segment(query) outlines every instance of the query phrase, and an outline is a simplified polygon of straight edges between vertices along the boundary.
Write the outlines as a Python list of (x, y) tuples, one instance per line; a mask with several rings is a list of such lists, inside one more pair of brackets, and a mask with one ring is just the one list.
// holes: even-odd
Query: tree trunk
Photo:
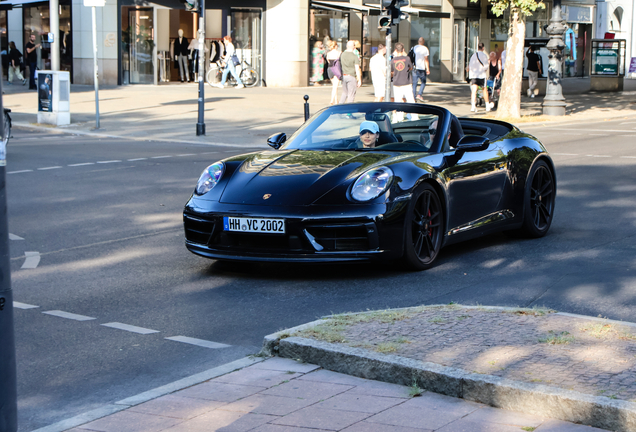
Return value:
[(512, 7), (510, 15), (510, 24), (509, 37), (506, 46), (506, 56), (504, 74), (501, 89), (501, 93), (496, 114), (496, 118), (500, 119), (507, 118), (520, 118), (520, 103), (523, 73), (524, 55), (524, 50), (526, 19), (520, 8)]

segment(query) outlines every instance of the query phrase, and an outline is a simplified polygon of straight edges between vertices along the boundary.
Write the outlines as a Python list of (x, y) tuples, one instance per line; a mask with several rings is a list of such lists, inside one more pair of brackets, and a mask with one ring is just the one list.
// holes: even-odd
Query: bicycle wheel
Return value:
[(207, 71), (206, 76), (206, 80), (209, 85), (213, 87), (220, 81), (219, 72), (218, 68), (212, 67)]
[(241, 71), (240, 78), (242, 82), (245, 87), (252, 87), (258, 84), (259, 80), (259, 75), (254, 69), (250, 68), (246, 68)]

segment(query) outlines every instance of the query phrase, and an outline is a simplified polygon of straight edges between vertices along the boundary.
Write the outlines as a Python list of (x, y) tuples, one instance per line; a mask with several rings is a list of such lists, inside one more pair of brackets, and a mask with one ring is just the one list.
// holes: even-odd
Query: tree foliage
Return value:
[[(496, 118), (520, 118), (520, 97), (523, 72), (523, 50), (525, 42), (525, 25), (526, 17), (531, 15), (538, 9), (545, 9), (544, 0), (487, 0), (494, 14), (499, 17), (508, 9), (510, 13), (510, 19), (508, 37), (506, 44), (506, 60), (504, 77), (502, 83)], [(479, 0), (470, 0), (474, 3)]]

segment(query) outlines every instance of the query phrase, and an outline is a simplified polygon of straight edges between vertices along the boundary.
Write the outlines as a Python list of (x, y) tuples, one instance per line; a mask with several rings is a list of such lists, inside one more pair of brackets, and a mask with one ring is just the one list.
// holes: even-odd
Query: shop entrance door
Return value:
[(463, 19), (457, 19), (454, 21), (453, 34), (453, 48), (452, 67), (453, 81), (464, 81), (466, 77), (465, 66), (466, 65), (465, 58), (465, 49), (466, 51), (465, 38), (466, 31), (465, 22)]
[(232, 9), (231, 15), (233, 32), (232, 36), (237, 55), (241, 61), (245, 61), (253, 68), (257, 71), (259, 77), (262, 77), (262, 50), (261, 17), (262, 11), (259, 9)]
[(154, 66), (153, 62), (154, 40), (154, 33), (153, 12), (153, 8), (141, 8), (139, 9), (130, 9), (128, 14), (130, 39), (129, 48), (129, 60), (130, 84), (154, 84)]

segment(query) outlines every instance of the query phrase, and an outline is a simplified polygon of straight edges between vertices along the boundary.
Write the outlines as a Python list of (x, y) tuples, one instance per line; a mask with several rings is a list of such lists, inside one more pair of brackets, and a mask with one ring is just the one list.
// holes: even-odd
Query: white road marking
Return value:
[(608, 158), (613, 156), (610, 155), (585, 155), (588, 157), (603, 158)]
[(625, 158), (636, 159), (636, 156), (620, 156), (620, 158)]
[(195, 154), (181, 154), (177, 155), (177, 157), (195, 156), (197, 155)]
[[(609, 132), (620, 133), (624, 133), (633, 132), (630, 130), (608, 129), (587, 129), (587, 132), (602, 132), (606, 133)], [(581, 128), (554, 128), (555, 130), (572, 131), (581, 132)], [(586, 135), (590, 135), (589, 133)]]
[(174, 156), (170, 155), (165, 155), (163, 156), (155, 156), (150, 158), (153, 159), (157, 159), (166, 158), (170, 158)]
[(26, 259), (25, 260), (21, 268), (22, 269), (33, 269), (37, 267), (40, 261), (40, 253), (38, 252), (25, 252)]
[(607, 134), (587, 134), (590, 136), (604, 136)]
[(123, 162), (120, 160), (111, 160), (107, 161), (98, 161), (95, 163), (101, 164), (105, 164), (114, 163)]
[(15, 301), (13, 301), (13, 307), (15, 308), (24, 309), (28, 309), (39, 308), (39, 306), (32, 305)]
[(46, 170), (59, 169), (63, 167), (60, 166), (51, 166), (53, 167), (49, 167), (37, 168), (37, 170)]
[(24, 240), (24, 238), (22, 238), (14, 234), (9, 233), (9, 239), (12, 240)]
[(137, 161), (146, 160), (149, 158), (136, 158), (132, 159), (127, 159), (127, 161)]
[(578, 156), (578, 154), (561, 153), (552, 153), (552, 155), (567, 156)]
[(96, 318), (70, 313), (58, 310), (53, 310), (49, 311), (45, 311), (41, 313), (59, 317), (78, 321), (82, 321), (95, 320)]
[(204, 340), (183, 336), (175, 336), (173, 337), (167, 337), (164, 339), (180, 342), (194, 345), (202, 347), (214, 349), (225, 348), (230, 347), (230, 345), (223, 344)]
[(619, 124), (621, 125), (632, 124), (636, 124), (636, 122), (632, 121), (628, 122), (623, 122)]
[(33, 172), (33, 170), (18, 170), (20, 171), (15, 171), (7, 172), (7, 174), (15, 174), (20, 173)]
[(140, 334), (146, 334), (156, 333), (160, 332), (155, 330), (134, 326), (116, 322), (110, 322), (112, 323), (100, 324), (103, 326), (123, 330)]
[(88, 162), (86, 163), (80, 163), (68, 165), (68, 167), (75, 167), (80, 166), (93, 165), (96, 163), (92, 162)]

